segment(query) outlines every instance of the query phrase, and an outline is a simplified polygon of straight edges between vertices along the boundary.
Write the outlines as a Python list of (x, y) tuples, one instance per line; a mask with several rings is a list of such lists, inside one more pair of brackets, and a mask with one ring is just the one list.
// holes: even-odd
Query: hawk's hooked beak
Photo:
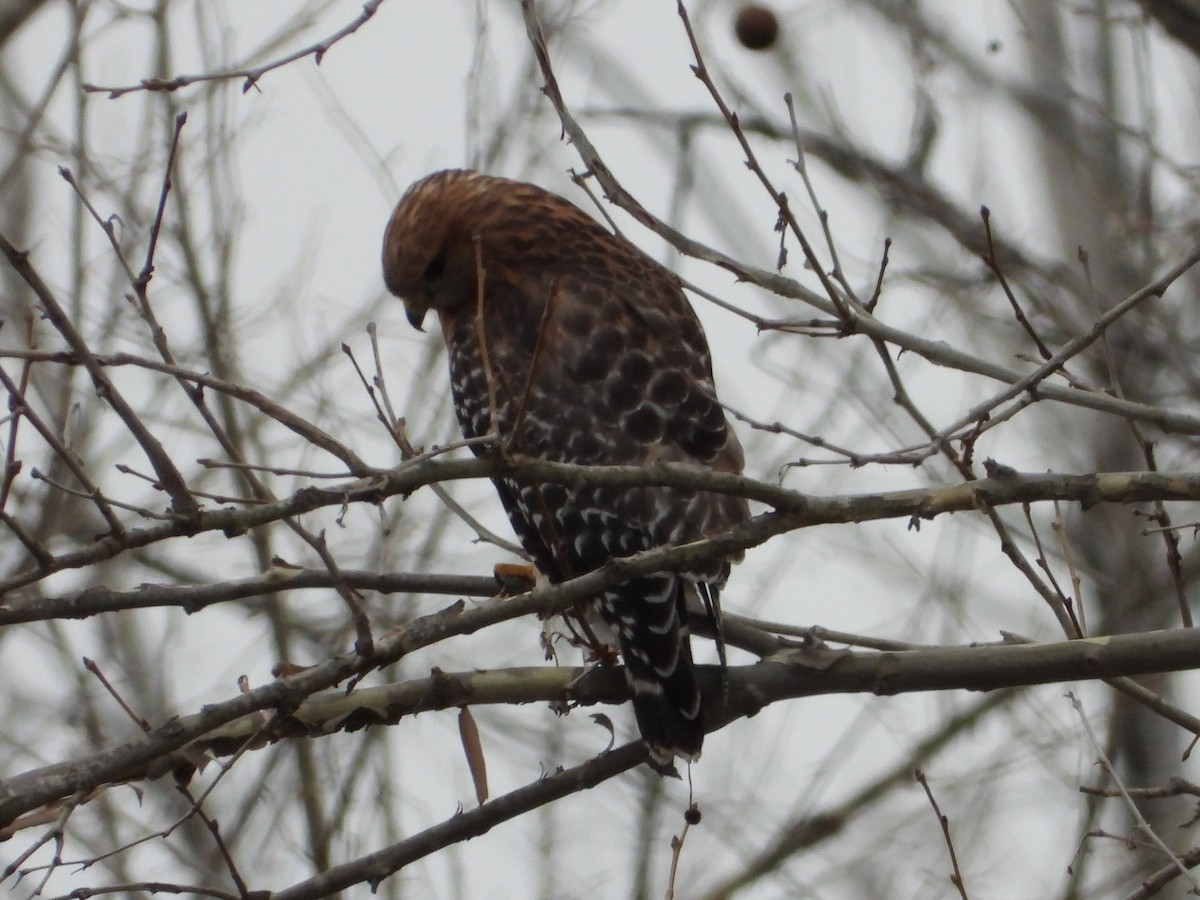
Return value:
[(406, 318), (412, 326), (419, 331), (424, 331), (422, 324), (425, 316), (428, 310), (427, 307), (421, 307), (406, 300), (404, 301)]

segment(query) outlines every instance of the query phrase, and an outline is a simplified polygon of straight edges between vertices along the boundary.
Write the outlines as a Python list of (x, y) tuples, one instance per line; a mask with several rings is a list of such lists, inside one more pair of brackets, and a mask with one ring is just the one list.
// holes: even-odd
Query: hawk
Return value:
[[(382, 259), (386, 284), (405, 304), (408, 321), (419, 330), (429, 309), (436, 311), (448, 351), (454, 408), (466, 438), (496, 434), (497, 441), (472, 446), (477, 455), (509, 452), (580, 465), (642, 465), (661, 461), (732, 473), (743, 471), (743, 451), (716, 396), (709, 350), (702, 328), (678, 281), (625, 239), (613, 234), (568, 201), (536, 186), (466, 170), (445, 170), (412, 184), (393, 212), (384, 236)], [(516, 534), (541, 571), (553, 584), (597, 569), (609, 560), (664, 545), (690, 542), (743, 523), (750, 515), (744, 498), (674, 487), (574, 487), (497, 478), (494, 483)], [(700, 754), (705, 729), (686, 622), (689, 597), (719, 624), (719, 594), (734, 559), (728, 557), (685, 571), (647, 575), (607, 590), (595, 602), (602, 619), (614, 628), (632, 691), (635, 716), (655, 769), (673, 774), (675, 756), (691, 761)]]

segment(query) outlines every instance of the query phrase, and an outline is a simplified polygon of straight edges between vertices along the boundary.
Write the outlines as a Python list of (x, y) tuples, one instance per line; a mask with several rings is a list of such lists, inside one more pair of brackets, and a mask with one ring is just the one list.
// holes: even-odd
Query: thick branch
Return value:
[[(1004, 688), (1141, 675), (1200, 668), (1200, 628), (1156, 631), (1042, 644), (999, 644), (880, 652), (803, 648), (751, 665), (728, 669), (728, 695), (722, 700), (722, 674), (717, 666), (698, 666), (712, 731), (775, 702), (817, 695), (866, 693), (888, 695), (936, 690), (990, 691)], [(387, 686), (314, 696), (266, 732), (259, 717), (240, 718), (188, 747), (222, 755), (262, 746), (288, 736), (315, 736), (393, 723), (420, 712), (471, 705), (571, 702), (583, 705), (626, 702), (631, 695), (620, 668), (583, 669), (546, 666), (457, 673), (434, 672), (430, 677)]]
[[(581, 466), (520, 457), (511, 459), (415, 460), (365, 479), (330, 487), (306, 487), (280, 502), (202, 511), (194, 522), (171, 522), (128, 531), (118, 539), (110, 536), (43, 561), (37, 566), (0, 582), (0, 595), (37, 581), (50, 572), (87, 566), (166, 539), (217, 530), (233, 536), (280, 519), (356, 502), (376, 503), (393, 496), (410, 494), (425, 485), (452, 480), (496, 477), (571, 485), (636, 486), (664, 485), (740, 495), (777, 509), (714, 541), (721, 544), (718, 554), (748, 549), (782, 533), (813, 525), (858, 522), (893, 518), (930, 519), (942, 513), (974, 510), (980, 502), (993, 506), (1054, 500), (1080, 502), (1086, 510), (1098, 503), (1200, 500), (1200, 473), (1135, 472), (1079, 475), (1012, 473), (946, 486), (873, 494), (816, 497), (742, 476), (665, 463), (643, 466)], [(672, 549), (656, 559), (659, 568), (687, 568), (691, 562), (714, 555), (705, 542)], [(628, 577), (659, 570), (639, 568)]]
[(374, 888), (384, 879), (410, 863), (452, 844), (484, 834), (497, 824), (514, 818), (562, 797), (588, 789), (634, 767), (646, 759), (647, 753), (641, 741), (625, 745), (573, 768), (557, 772), (488, 802), (472, 810), (462, 812), (408, 839), (317, 875), (271, 895), (271, 900), (315, 900), (365, 881)]
[[(103, 585), (92, 585), (79, 591), (62, 595), (14, 601), (9, 605), (0, 607), (0, 627), (21, 623), (57, 619), (80, 619), (111, 612), (158, 607), (178, 607), (190, 615), (215, 604), (271, 595), (294, 590), (333, 588), (333, 579), (328, 570), (274, 568), (258, 576), (231, 581), (196, 585), (164, 584), (142, 584), (132, 590), (115, 590)], [(345, 583), (356, 589), (375, 591), (383, 594), (412, 593), (481, 597), (497, 596), (502, 590), (494, 577), (443, 574), (399, 573), (342, 570), (340, 574)]]
[[(193, 770), (199, 751), (225, 756), (292, 736), (315, 736), (391, 723), (418, 712), (476, 704), (569, 701), (581, 704), (625, 702), (630, 694), (620, 668), (584, 670), (546, 667), (450, 674), (435, 671), (428, 679), (301, 700), (297, 695), (315, 680), (326, 680), (337, 664), (353, 666), (361, 657), (350, 653), (292, 678), (284, 679), (164, 725), (142, 739), (107, 752), (29, 772), (0, 783), (0, 823), (8, 823), (19, 814), (112, 781), (154, 777), (170, 771), (180, 775)], [(710, 732), (782, 700), (832, 693), (869, 693), (877, 695), (952, 689), (984, 691), (1027, 685), (1111, 678), (1200, 668), (1200, 627), (1040, 644), (931, 648), (907, 651), (864, 652), (808, 647), (780, 654), (756, 664), (727, 671), (726, 690), (718, 667), (699, 666)], [(267, 729), (261, 717), (247, 714), (271, 705), (284, 710)], [(281, 697), (275, 704), (255, 702), (251, 710), (241, 711), (250, 698)], [(379, 642), (380, 652), (403, 636), (390, 635)], [(479, 616), (464, 612), (456, 617), (459, 623)], [(492, 606), (518, 608), (520, 600)], [(220, 725), (204, 726), (220, 716)]]

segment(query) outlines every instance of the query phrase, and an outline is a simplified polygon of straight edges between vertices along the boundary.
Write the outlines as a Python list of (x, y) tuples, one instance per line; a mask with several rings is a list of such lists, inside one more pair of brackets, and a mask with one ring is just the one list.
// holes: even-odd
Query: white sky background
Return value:
[[(432, 170), (471, 163), (510, 109), (541, 104), (536, 118), (523, 117), (492, 172), (535, 181), (591, 208), (565, 171), (582, 167), (529, 72), (529, 52), (517, 3), (387, 0), (373, 19), (329, 51), (319, 68), (306, 59), (269, 74), (244, 95), (239, 80), (184, 88), (171, 98), (189, 113), (184, 164), (195, 166), (216, 108), (232, 119), (235, 154), (229, 181), (238, 222), (231, 282), (242, 380), (282, 399), (296, 363), (329, 343), (328, 366), (298, 387), (307, 407), (324, 402), (323, 425), (379, 466), (396, 460), (338, 343), (346, 339), (365, 366), (371, 360), (365, 321), (377, 321), (392, 396), (422, 445), (454, 438), (442, 358), (429, 362), (437, 336), (413, 332), (382, 285), (378, 251), (384, 223), (403, 187)], [(724, 595), (728, 611), (928, 644), (995, 640), (1001, 630), (1054, 640), (1054, 619), (1003, 559), (986, 523), (962, 517), (909, 531), (903, 522), (813, 529), (752, 550)], [(680, 896), (699, 896), (756, 851), (780, 821), (833, 805), (891, 766), (937, 723), (978, 698), (949, 694), (895, 698), (825, 697), (778, 705), (711, 736), (692, 775), (705, 822), (689, 834), (679, 874)], [(1056, 686), (1032, 691), (928, 766), (972, 888), (992, 900), (1050, 894), (1062, 884), (1077, 841), (1078, 786), (1094, 776), (1077, 719)], [(707, 54), (758, 110), (785, 124), (784, 90), (793, 90), (805, 127), (841, 130), (889, 161), (907, 155), (914, 96), (907, 40), (855, 3), (780, 1), (783, 46), (774, 54), (752, 54), (730, 35), (733, 3), (689, 3)], [(929, 178), (969, 209), (990, 206), (995, 228), (1039, 258), (1072, 264), (1076, 238), (1061, 233), (1041, 204), (1041, 170), (1030, 156), (1024, 174), (1010, 162), (1029, 149), (990, 86), (1025, 74), (1023, 28), (1006, 3), (945, 1), (921, 6), (939, 12), (948, 34), (985, 66), (980, 84), (934, 59), (924, 77), (944, 116)], [(383, 887), (409, 896), (523, 898), (547, 889), (534, 852), (543, 827), (560, 832), (552, 897), (628, 896), (631, 832), (647, 781), (640, 773), (573, 797), (408, 868)], [(896, 413), (877, 363), (847, 366), (847, 342), (758, 336), (750, 323), (697, 299), (711, 342), (722, 399), (738, 409), (869, 453), (917, 442), (917, 432)], [(575, 6), (577, 17), (551, 50), (566, 100), (575, 112), (620, 107), (713, 113), (672, 2), (602, 0)], [(882, 318), (1008, 364), (1010, 329), (992, 341), (964, 334), (952, 312), (958, 299), (921, 285), (918, 271), (931, 258), (978, 279), (979, 262), (934, 231), (897, 222), (880, 203), (813, 163), (813, 176), (851, 282), (869, 295), (885, 236), (895, 241)], [(845, 896), (822, 886), (858, 884), (863, 859), (891, 858), (891, 883), (870, 882), (881, 897), (950, 897), (944, 844), (931, 811), (915, 783), (877, 814), (895, 822), (892, 847), (838, 841), (800, 859), (744, 896)], [(137, 641), (171, 641), (162, 656), (164, 705), (181, 713), (232, 695), (238, 674), (262, 684), (275, 661), (258, 620), (243, 609), (211, 609), (197, 615), (137, 613)], [(777, 253), (774, 206), (748, 170), (730, 133), (710, 128), (696, 136), (694, 193), (683, 208), (684, 232), (769, 269)], [(474, 803), (452, 713), (432, 713), (397, 726), (368, 766), (394, 765), (404, 797), (392, 798), (408, 831), (427, 827)], [(579, 763), (607, 741), (582, 710), (560, 722), (542, 707), (480, 710), (495, 796), (535, 779), (541, 767)], [(419, 558), (420, 523), (433, 500), (417, 495), (389, 546), (371, 509), (353, 510), (340, 531), (331, 512), (318, 522), (347, 564), (485, 574), (503, 556), (453, 524), (433, 557)], [(204, 73), (243, 61), (295, 15), (293, 4), (261, 1), (174, 7), (174, 74)], [(161, 104), (136, 94), (113, 100), (91, 94), (86, 102), (94, 175), (85, 185), (99, 209), (125, 183), (142, 130), (154, 129), (161, 150), (170, 124)], [(648, 209), (667, 218), (675, 185), (671, 130), (580, 116), (611, 170)], [(70, 232), (75, 198), (54, 169), (71, 158), (48, 136), (32, 164), (35, 203), (25, 240), (42, 272), (56, 286), (70, 283), (66, 258), (55, 253)], [(95, 84), (127, 86), (154, 72), (143, 23), (113, 18), (113, 6), (98, 3), (86, 49), (86, 77)], [(470, 656), (443, 658), (444, 647), (393, 667), (372, 682), (423, 676), (431, 666), (492, 668), (540, 663), (534, 622), (457, 644)], [(822, 466), (791, 470), (785, 484), (821, 495), (917, 486), (954, 477), (936, 460), (923, 468)], [(944, 426), (997, 387), (904, 358), (908, 389), (936, 423)], [(627, 236), (725, 300), (762, 315), (797, 314), (794, 307), (694, 261), (680, 261), (656, 238), (613, 211)], [(1019, 469), (1073, 468), (1072, 428), (1088, 416), (1055, 420), (1066, 436), (1059, 448), (1021, 439), (1043, 422), (1036, 413), (977, 448)], [(239, 848), (257, 887), (280, 888), (300, 877), (287, 853), (304, 842), (294, 821), (265, 830), (258, 872), (253, 837)], [(66, 13), (53, 3), (20, 35), (17, 57), (33, 93), (62, 49)], [(5, 641), (2, 676), (15, 692), (36, 693), (78, 660), (42, 657), (37, 636)], [(790, 165), (795, 148), (754, 139), (763, 164), (821, 247), (816, 218)], [(751, 474), (770, 482), (789, 458), (823, 453), (740, 426)], [(163, 251), (151, 293), (161, 318), (186, 347), (192, 314), (172, 320), (180, 261)], [(361, 3), (331, 2), (304, 28), (255, 62), (298, 49), (354, 20)], [(199, 538), (182, 552), (182, 565), (232, 578), (251, 574), (247, 557)], [(64, 625), (76, 650), (120, 674), (127, 634), (107, 645), (104, 630), (82, 623)], [(680, 829), (687, 785), (670, 782), (671, 803), (658, 831), (653, 897), (665, 887), (670, 837)], [(331, 594), (290, 598), (298, 615), (336, 630), (345, 610)], [(455, 495), (505, 537), (509, 527), (486, 485), (456, 487)], [(1162, 49), (1153, 85), (1166, 100), (1188, 89), (1189, 70)], [(55, 732), (19, 768), (56, 760), (80, 750), (69, 731)], [(277, 435), (278, 464), (330, 470), (332, 462)], [(150, 845), (136, 852), (139, 877), (172, 880), (171, 856)], [(360, 838), (346, 840), (342, 861), (373, 849), (374, 798), (362, 797)], [(54, 98), (46, 134), (70, 135), (76, 94), (64, 88)], [(97, 278), (86, 295), (86, 315), (97, 323), (120, 297)], [(563, 742), (561, 759), (532, 757), (525, 736), (544, 730)], [(180, 433), (171, 446), (183, 460), (213, 452)], [(794, 244), (787, 273), (816, 289)], [(1076, 691), (1100, 717), (1106, 694), (1078, 685)], [(120, 333), (142, 351), (149, 347), (132, 316)], [(112, 586), (131, 586), (151, 575), (110, 572)], [(1188, 137), (1164, 120), (1164, 143), (1177, 149)], [(200, 41), (193, 14), (227, 37)], [(995, 320), (1011, 328), (1003, 297), (992, 293)], [(633, 715), (620, 708), (606, 710), (629, 736)], [(89, 225), (95, 260), (108, 253), (100, 230)], [(128, 736), (130, 727), (113, 712), (112, 740)], [(430, 611), (446, 600), (426, 597), (405, 610)], [(134, 490), (113, 473), (104, 480), (117, 492)], [(384, 622), (395, 599), (373, 605)], [(481, 26), (487, 51), (475, 56)]]

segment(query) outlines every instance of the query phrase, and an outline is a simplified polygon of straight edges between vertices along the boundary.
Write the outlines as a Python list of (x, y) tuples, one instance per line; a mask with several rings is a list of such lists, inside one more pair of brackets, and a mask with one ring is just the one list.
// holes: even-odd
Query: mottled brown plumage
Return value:
[[(459, 423), (468, 438), (489, 434), (494, 413), (500, 445), (514, 452), (574, 464), (643, 464), (660, 460), (740, 473), (743, 453), (716, 398), (708, 347), (701, 326), (676, 280), (621, 237), (615, 236), (569, 202), (536, 186), (462, 170), (437, 172), (412, 186), (397, 205), (383, 239), (383, 268), (388, 289), (404, 300), (409, 320), (419, 328), (429, 309), (437, 312), (449, 352), (452, 392)], [(666, 544), (690, 542), (746, 521), (749, 509), (741, 498), (674, 488), (577, 488), (497, 479), (496, 486), (518, 537), (553, 583), (596, 569), (608, 560)], [(656, 768), (670, 772), (674, 755), (690, 760), (699, 755), (704, 731), (685, 618), (687, 597), (696, 594), (714, 606), (730, 569), (726, 559), (697, 570), (638, 578), (597, 598), (602, 617), (615, 627), (634, 696), (635, 714)], [(483, 347), (477, 315), (482, 308)]]

